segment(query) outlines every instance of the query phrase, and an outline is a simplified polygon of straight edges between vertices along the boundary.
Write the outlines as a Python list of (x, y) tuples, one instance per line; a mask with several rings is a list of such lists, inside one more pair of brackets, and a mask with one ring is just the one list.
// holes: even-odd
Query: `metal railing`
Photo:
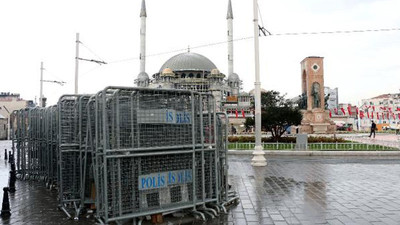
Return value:
[[(308, 143), (307, 148), (309, 150), (330, 150), (347, 151), (351, 150), (356, 151), (389, 151), (393, 151), (400, 150), (400, 143), (394, 142), (386, 142), (377, 144), (373, 143), (357, 143), (353, 142), (349, 143), (340, 143), (336, 142), (332, 143), (326, 143), (322, 142), (320, 143)], [(266, 150), (296, 150), (296, 143), (281, 143), (277, 142), (275, 143), (262, 143), (263, 149)], [(228, 144), (228, 149), (247, 150), (251, 150), (255, 148), (255, 144), (251, 142), (246, 143), (242, 142), (234, 142)]]

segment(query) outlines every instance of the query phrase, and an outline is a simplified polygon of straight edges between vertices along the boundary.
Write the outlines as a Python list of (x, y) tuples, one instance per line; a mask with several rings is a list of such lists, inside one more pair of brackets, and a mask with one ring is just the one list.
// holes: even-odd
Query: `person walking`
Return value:
[(369, 137), (371, 137), (373, 133), (373, 137), (374, 139), (375, 137), (376, 125), (372, 119), (371, 129)]

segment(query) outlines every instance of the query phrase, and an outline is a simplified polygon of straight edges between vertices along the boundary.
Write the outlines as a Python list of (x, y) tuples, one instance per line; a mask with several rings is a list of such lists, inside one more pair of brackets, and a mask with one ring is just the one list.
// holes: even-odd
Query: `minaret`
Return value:
[(140, 37), (140, 73), (146, 72), (145, 71), (145, 64), (146, 46), (146, 18), (147, 16), (145, 4), (145, 0), (142, 0), (141, 10), (140, 15), (141, 20)]
[(234, 73), (233, 60), (233, 16), (231, 0), (228, 0), (227, 22), (228, 32), (227, 30), (228, 46), (228, 84), (231, 89), (230, 92), (231, 95), (238, 96), (240, 88), (241, 82), (238, 75)]
[(139, 87), (147, 87), (149, 84), (149, 77), (147, 73), (145, 72), (145, 68), (146, 48), (146, 18), (147, 16), (145, 4), (145, 0), (142, 0), (141, 10), (140, 15), (141, 20), (140, 37), (140, 57), (139, 55), (140, 61), (140, 71), (138, 76), (135, 82)]
[(227, 18), (227, 22), (228, 32), (227, 30), (228, 40), (228, 76), (232, 74), (233, 72), (233, 14), (232, 9), (231, 0), (229, 0), (228, 5)]

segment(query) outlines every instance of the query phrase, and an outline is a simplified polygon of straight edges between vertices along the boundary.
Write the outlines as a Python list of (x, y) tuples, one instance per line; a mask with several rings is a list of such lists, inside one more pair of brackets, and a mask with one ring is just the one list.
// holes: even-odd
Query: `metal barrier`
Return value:
[(234, 194), (230, 193), (227, 178), (227, 131), (228, 117), (224, 114), (215, 112), (215, 101), (212, 95), (182, 90), (148, 89), (120, 87), (108, 87), (94, 95), (65, 95), (60, 98), (57, 105), (46, 108), (36, 108), (14, 111), (11, 118), (13, 139), (13, 148), (17, 153), (17, 167), (21, 178), (44, 178), (50, 186), (58, 184), (60, 208), (70, 217), (72, 212), (77, 219), (83, 207), (95, 208), (97, 218), (103, 223), (116, 222), (169, 211), (188, 210), (204, 218), (208, 215), (214, 218), (221, 210), (226, 211), (225, 205), (235, 199)]
[[(398, 142), (379, 141), (381, 142), (372, 143), (346, 142), (338, 142), (326, 143), (322, 142), (318, 143), (308, 143), (307, 147), (309, 151), (310, 150), (341, 150), (370, 151), (368, 150), (375, 151), (396, 151), (400, 150)], [(262, 143), (263, 149), (266, 150), (295, 150), (296, 143), (281, 143), (277, 142), (275, 143)], [(255, 146), (255, 142), (235, 142), (227, 144), (229, 149), (246, 150), (252, 150)]]
[(201, 206), (202, 210), (209, 211), (205, 203), (212, 202), (219, 204), (221, 199), (219, 190), (218, 179), (222, 179), (218, 174), (219, 155), (217, 154), (215, 129), (216, 123), (216, 116), (214, 108), (214, 100), (211, 95), (204, 95), (187, 91), (155, 89), (119, 88), (111, 87), (99, 92), (95, 98), (95, 140), (94, 155), (97, 198), (96, 200), (97, 216), (105, 223), (168, 211), (180, 209), (189, 209), (196, 210), (196, 206)]

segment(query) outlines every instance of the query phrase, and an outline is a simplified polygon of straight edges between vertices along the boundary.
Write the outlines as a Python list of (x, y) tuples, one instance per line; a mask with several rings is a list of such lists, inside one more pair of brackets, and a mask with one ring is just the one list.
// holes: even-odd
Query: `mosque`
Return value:
[(231, 0), (228, 0), (227, 23), (228, 62), (228, 76), (221, 72), (213, 62), (206, 57), (200, 54), (192, 52), (188, 49), (188, 52), (177, 54), (166, 61), (161, 67), (157, 73), (153, 74), (150, 78), (145, 69), (146, 51), (146, 20), (147, 16), (145, 0), (142, 1), (140, 16), (141, 20), (140, 39), (140, 71), (134, 83), (139, 87), (194, 90), (194, 91), (211, 93), (215, 98), (217, 111), (227, 112), (232, 126), (238, 131), (243, 130), (243, 123), (247, 117), (253, 117), (250, 107), (253, 96), (245, 92), (241, 92), (242, 84), (238, 74), (234, 73), (233, 48), (233, 16)]

